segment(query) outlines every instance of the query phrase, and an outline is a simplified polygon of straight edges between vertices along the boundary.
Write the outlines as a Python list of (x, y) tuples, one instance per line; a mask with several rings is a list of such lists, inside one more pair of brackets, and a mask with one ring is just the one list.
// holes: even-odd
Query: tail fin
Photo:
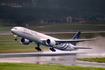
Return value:
[[(81, 31), (78, 31), (72, 39), (78, 39), (81, 33)], [(70, 43), (73, 44), (75, 47), (77, 43)]]

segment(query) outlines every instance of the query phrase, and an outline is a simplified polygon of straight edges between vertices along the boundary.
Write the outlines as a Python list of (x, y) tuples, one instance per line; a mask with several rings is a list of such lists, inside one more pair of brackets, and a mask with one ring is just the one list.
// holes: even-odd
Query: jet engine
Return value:
[(20, 42), (25, 45), (31, 44), (29, 43), (31, 42), (27, 39), (23, 38), (21, 38)]
[(55, 45), (56, 43), (54, 40), (48, 39), (47, 38), (46, 45)]

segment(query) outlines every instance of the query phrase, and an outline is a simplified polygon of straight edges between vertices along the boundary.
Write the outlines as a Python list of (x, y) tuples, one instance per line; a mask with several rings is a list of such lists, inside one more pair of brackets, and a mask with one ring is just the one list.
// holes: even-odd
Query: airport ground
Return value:
[[(48, 66), (55, 65), (55, 66), (62, 65), (64, 67), (68, 66), (72, 67), (70, 66), (75, 66), (75, 68), (79, 68), (76, 66), (80, 66), (80, 68), (83, 67), (87, 67), (85, 68), (90, 67), (92, 67), (89, 69), (94, 69), (105, 68), (105, 63), (90, 62), (79, 61), (75, 59), (80, 57), (102, 57), (105, 56), (105, 55), (102, 55), (98, 54), (94, 56), (94, 52), (93, 55), (93, 56), (92, 55), (90, 52), (91, 55), (90, 55), (86, 53), (75, 52), (74, 54), (74, 52), (70, 53), (69, 51), (69, 53), (65, 52), (67, 53), (62, 52), (64, 53), (59, 52), (55, 53), (49, 52), (39, 52), (41, 53), (37, 52), (39, 53), (33, 52), (30, 53), (12, 53), (4, 54), (0, 54), (0, 64), (5, 63), (13, 63), (9, 65), (11, 65), (11, 68), (13, 64), (19, 63), (18, 65), (24, 64), (28, 65), (26, 64), (33, 64), (31, 65), (36, 64), (34, 65), (38, 64), (42, 66), (45, 65), (50, 65)], [(78, 69), (76, 70), (81, 70), (79, 69)], [(10, 69), (10, 66), (9, 67)]]
[[(33, 30), (40, 32), (38, 31), (43, 31), (41, 32), (46, 31), (48, 32), (49, 30), (50, 32), (53, 31), (76, 31), (89, 30), (105, 30), (105, 25), (99, 24), (101, 25), (97, 24), (91, 24), (93, 25), (87, 24), (50, 24), (46, 25), (42, 24), (41, 25), (31, 26), (25, 27)], [(13, 26), (8, 26), (6, 27), (0, 27), (0, 32), (10, 32), (11, 28), (15, 27)]]
[(32, 64), (19, 64), (13, 63), (15, 64), (11, 63), (3, 63), (1, 64), (0, 65), (0, 69), (3, 70), (105, 70), (104, 68), (95, 68), (87, 67), (83, 67), (69, 66), (55, 65), (46, 65)]
[[(31, 44), (27, 46), (25, 45), (21, 45), (20, 42), (19, 38), (20, 39), (19, 37), (18, 40), (19, 41), (14, 41), (14, 39), (13, 35), (0, 35), (0, 53), (18, 53), (22, 52), (20, 53), (27, 52), (36, 52), (38, 51), (33, 48), (36, 47), (35, 43), (31, 43)], [(57, 30), (57, 26), (55, 26), (53, 28), (52, 24), (51, 26), (44, 26), (32, 27), (28, 27), (34, 30), (37, 29), (35, 30), (40, 31), (44, 30), (42, 31), (50, 30), (50, 28), (53, 29), (52, 32), (55, 28), (56, 29), (57, 31), (66, 31), (66, 30), (69, 31), (69, 30), (71, 31), (86, 30), (91, 30), (89, 31), (94, 30), (100, 30), (104, 31), (105, 30), (105, 26), (100, 26), (102, 25), (97, 26), (96, 24), (96, 26), (92, 25), (88, 25), (86, 28), (86, 25), (81, 25), (83, 26), (79, 25), (65, 25), (63, 29), (63, 26), (61, 26), (63, 25), (59, 26), (58, 27), (62, 29), (60, 29)], [(87, 46), (91, 47), (89, 44), (89, 43), (93, 45), (91, 46), (94, 48), (93, 46), (94, 46), (98, 47), (99, 50), (97, 51), (99, 52), (95, 51), (95, 52), (99, 53), (100, 51), (102, 51), (100, 52), (104, 51), (105, 47), (104, 49), (104, 43), (105, 37), (104, 39), (105, 33), (103, 32), (101, 33), (85, 33), (87, 34), (83, 33), (81, 34), (80, 38), (93, 38), (98, 37), (102, 39), (103, 40), (101, 40), (94, 42), (86, 42), (78, 44), (78, 45)], [(70, 34), (69, 33), (65, 34), (48, 34), (54, 37), (61, 38), (69, 39), (72, 38), (75, 33)], [(7, 27), (1, 28), (0, 26), (0, 32), (6, 32), (11, 31), (9, 30), (13, 27), (9, 27), (5, 28)], [(42, 46), (41, 45), (41, 50), (42, 48), (44, 52), (45, 51), (49, 50), (49, 48)], [(5, 59), (10, 61), (11, 60), (16, 60), (16, 58), (5, 58)], [(52, 58), (51, 59), (51, 60), (55, 60), (55, 61), (55, 62), (57, 62), (56, 59), (57, 60), (59, 60), (54, 58), (56, 57)], [(27, 62), (27, 60), (32, 60), (30, 59), (25, 57)], [(53, 63), (54, 61), (51, 61), (50, 62), (47, 63), (49, 64), (51, 62), (51, 63), (55, 64)], [(36, 63), (34, 61), (34, 65), (35, 64), (38, 62), (36, 60)], [(84, 65), (88, 63), (82, 63)], [(76, 26), (76, 29), (72, 29), (75, 27)], [(35, 61), (35, 58), (34, 58), (32, 59)], [(80, 64), (77, 62), (80, 66), (82, 64)], [(65, 26), (68, 26), (67, 29)], [(77, 66), (75, 65), (70, 65), (73, 66)], [(100, 48), (101, 46), (101, 50), (100, 50), (99, 46)], [(62, 66), (63, 61), (61, 64)], [(100, 65), (101, 67), (101, 64), (97, 64)], [(36, 58), (36, 59), (40, 59), (38, 58)], [(89, 64), (88, 68), (90, 66)], [(101, 41), (102, 43), (99, 42)], [(21, 59), (22, 60), (25, 58)], [(92, 66), (95, 67), (97, 66)], [(33, 61), (30, 61), (32, 62), (33, 62)], [(90, 64), (92, 64), (91, 62)], [(95, 65), (97, 65), (96, 63)], [(103, 64), (102, 66), (104, 66)], [(101, 44), (98, 44), (99, 43)]]

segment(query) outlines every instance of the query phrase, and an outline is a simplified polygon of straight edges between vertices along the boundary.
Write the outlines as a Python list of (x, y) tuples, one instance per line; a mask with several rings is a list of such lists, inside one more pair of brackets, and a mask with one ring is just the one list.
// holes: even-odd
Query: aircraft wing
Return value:
[(70, 43), (81, 42), (86, 41), (90, 41), (98, 39), (99, 38), (94, 38), (96, 39), (77, 39), (65, 40), (55, 40), (56, 42), (61, 43)]

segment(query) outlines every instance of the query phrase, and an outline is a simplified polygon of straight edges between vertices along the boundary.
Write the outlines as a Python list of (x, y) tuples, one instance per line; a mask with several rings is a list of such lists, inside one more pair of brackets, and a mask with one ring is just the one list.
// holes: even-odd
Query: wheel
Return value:
[(55, 52), (57, 51), (53, 48), (51, 48), (49, 49), (53, 52)]
[(41, 51), (41, 49), (37, 47), (35, 47), (36, 50)]
[(39, 51), (41, 51), (40, 47), (38, 50)]
[(17, 39), (14, 40), (17, 41)]

